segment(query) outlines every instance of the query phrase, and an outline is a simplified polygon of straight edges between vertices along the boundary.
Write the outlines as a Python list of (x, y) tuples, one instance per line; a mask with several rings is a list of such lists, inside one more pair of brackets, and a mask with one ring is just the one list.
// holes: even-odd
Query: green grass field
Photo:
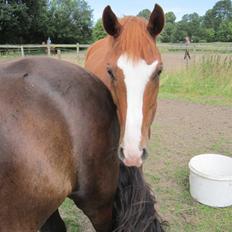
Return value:
[(210, 104), (231, 105), (232, 103), (232, 56), (211, 55), (207, 55), (202, 57), (195, 63), (190, 65), (183, 70), (179, 70), (175, 72), (165, 72), (161, 79), (160, 97), (163, 98), (180, 99), (184, 99), (189, 100), (194, 102), (198, 102), (206, 104)]

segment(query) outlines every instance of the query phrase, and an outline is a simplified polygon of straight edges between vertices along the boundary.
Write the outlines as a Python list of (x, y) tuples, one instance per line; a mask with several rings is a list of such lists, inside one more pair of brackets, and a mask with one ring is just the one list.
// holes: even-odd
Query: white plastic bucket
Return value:
[(193, 198), (199, 202), (206, 205), (214, 207), (223, 207), (232, 206), (232, 158), (226, 156), (214, 154), (204, 154), (193, 157), (189, 163), (190, 175), (189, 179), (190, 181), (190, 192)]

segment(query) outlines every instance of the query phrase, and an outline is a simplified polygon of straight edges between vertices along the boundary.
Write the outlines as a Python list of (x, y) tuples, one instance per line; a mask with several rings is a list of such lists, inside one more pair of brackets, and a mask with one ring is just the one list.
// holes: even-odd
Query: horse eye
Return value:
[(157, 73), (156, 76), (157, 79), (159, 79), (162, 72), (161, 68)]
[(158, 70), (157, 74), (158, 78), (162, 72), (162, 69), (161, 69), (159, 70)]
[(107, 68), (107, 72), (112, 81), (115, 81), (116, 79), (111, 68)]
[(161, 72), (162, 74), (162, 69), (158, 69), (160, 70), (157, 70), (154, 74), (152, 79), (155, 80), (159, 80), (160, 76)]

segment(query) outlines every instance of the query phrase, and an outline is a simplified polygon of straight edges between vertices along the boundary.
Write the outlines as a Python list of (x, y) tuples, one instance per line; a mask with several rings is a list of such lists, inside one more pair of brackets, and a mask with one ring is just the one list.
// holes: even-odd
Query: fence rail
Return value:
[[(232, 53), (232, 43), (205, 43), (207, 44), (201, 43), (193, 43), (188, 46), (189, 51), (198, 52), (204, 51), (209, 52), (217, 52)], [(186, 49), (186, 45), (184, 44), (176, 44), (162, 43), (158, 43), (158, 47), (165, 50), (170, 51), (183, 51)]]
[(33, 45), (29, 44), (21, 45), (0, 45), (0, 51), (4, 50), (6, 51), (9, 49), (18, 49), (20, 52), (22, 57), (26, 56), (25, 55), (25, 49), (31, 49), (38, 48), (45, 49), (48, 56), (52, 55), (51, 54), (51, 50), (53, 49), (57, 49), (58, 51), (57, 53), (59, 54), (60, 52), (58, 48), (72, 48), (76, 49), (77, 57), (81, 48), (87, 48), (91, 45), (86, 44), (82, 44), (76, 43), (78, 44), (48, 44), (36, 45), (38, 44)]
[[(80, 49), (84, 49), (89, 47), (91, 45), (87, 44), (82, 44), (76, 43), (78, 44), (44, 44), (40, 45), (36, 44), (14, 45), (0, 45), (0, 55), (8, 52), (17, 50), (17, 51), (21, 56), (25, 56), (27, 50), (28, 51), (36, 51), (41, 50), (49, 56), (50, 56), (53, 51), (54, 53), (54, 49), (58, 55), (58, 57), (61, 53), (61, 49), (72, 49), (76, 50), (76, 54), (78, 57), (80, 50)], [(215, 52), (232, 53), (232, 43), (200, 43), (196, 44), (192, 43), (192, 44), (188, 46), (188, 49), (193, 52)], [(180, 44), (162, 43), (158, 43), (158, 47), (163, 50), (171, 52), (176, 51), (184, 51), (186, 48), (185, 44)]]

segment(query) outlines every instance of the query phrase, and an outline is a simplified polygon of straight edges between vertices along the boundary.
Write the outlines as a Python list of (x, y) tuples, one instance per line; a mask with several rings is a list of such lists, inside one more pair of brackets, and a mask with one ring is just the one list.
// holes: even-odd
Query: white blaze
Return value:
[(143, 98), (146, 85), (150, 78), (152, 74), (155, 70), (158, 63), (157, 59), (153, 63), (149, 65), (142, 59), (136, 62), (131, 60), (125, 53), (119, 57), (117, 64), (119, 68), (123, 71), (125, 79), (125, 83), (127, 92), (127, 112), (126, 117), (125, 132), (123, 140), (123, 144), (124, 152), (125, 157), (131, 159), (141, 157), (142, 153), (141, 148), (140, 150), (141, 133), (143, 118)]

